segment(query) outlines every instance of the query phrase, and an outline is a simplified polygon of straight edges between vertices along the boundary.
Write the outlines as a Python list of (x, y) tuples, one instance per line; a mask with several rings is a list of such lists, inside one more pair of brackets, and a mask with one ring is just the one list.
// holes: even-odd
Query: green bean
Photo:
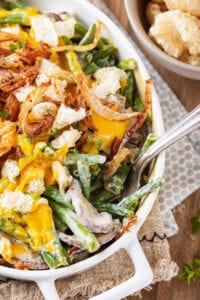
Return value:
[(78, 160), (79, 161), (82, 161), (88, 164), (89, 165), (100, 164), (104, 164), (106, 160), (106, 156), (102, 155), (90, 154), (84, 154), (72, 153), (68, 153), (65, 162), (65, 164), (68, 165), (76, 164)]
[(142, 112), (144, 108), (144, 103), (142, 99), (140, 98), (142, 97), (137, 96), (135, 99), (135, 103), (134, 103), (137, 110), (137, 111)]
[(83, 24), (79, 22), (78, 21), (75, 25), (75, 34), (78, 34), (83, 37), (87, 32), (88, 31), (87, 27)]
[(99, 66), (98, 66), (93, 62), (85, 66), (83, 70), (86, 75), (90, 75), (95, 73), (99, 68)]
[(93, 202), (91, 203), (98, 202), (103, 202), (110, 201), (110, 202), (116, 199), (116, 195), (111, 192), (107, 190), (103, 189), (104, 190), (100, 190), (98, 194), (96, 191), (95, 195), (91, 195), (90, 198), (90, 200)]
[(102, 38), (101, 37), (97, 44), (97, 48), (100, 50), (104, 50), (105, 49), (105, 45)]
[(103, 187), (103, 183), (98, 177), (97, 180), (94, 181), (91, 186), (91, 193)]
[(148, 149), (157, 139), (156, 135), (152, 133), (150, 133), (147, 137), (142, 147), (141, 152), (142, 153), (143, 153), (148, 150)]
[(90, 64), (92, 62), (93, 58), (93, 54), (91, 53), (87, 53), (84, 57), (86, 63)]
[(94, 39), (96, 28), (96, 24), (94, 23), (92, 24), (91, 24), (87, 32), (81, 40), (79, 44), (80, 45), (86, 45), (92, 43)]
[(102, 169), (98, 164), (95, 164), (90, 166), (90, 171), (92, 176), (92, 180), (96, 178), (101, 173)]
[(157, 188), (162, 185), (164, 181), (162, 178), (159, 178), (154, 181), (148, 183), (131, 195), (122, 199), (118, 205), (129, 209), (137, 210), (139, 204), (139, 200), (145, 196), (149, 195), (152, 192)]
[(130, 170), (130, 168), (126, 163), (122, 163), (119, 168), (118, 168), (116, 172), (111, 178), (105, 185), (105, 189), (111, 192), (116, 195), (119, 195), (122, 191), (124, 187), (124, 184), (127, 178), (128, 174)]
[(93, 62), (98, 62), (96, 61), (104, 59), (106, 58), (113, 54), (114, 54), (118, 51), (117, 50), (116, 48), (112, 46), (108, 46), (105, 50), (99, 51), (94, 54), (93, 58)]
[(119, 68), (125, 71), (132, 70), (136, 69), (137, 65), (136, 60), (132, 58), (128, 58), (130, 59), (121, 60), (118, 65)]
[(53, 201), (49, 201), (52, 208), (57, 215), (61, 220), (63, 222), (67, 225), (76, 236), (82, 243), (87, 250), (91, 253), (96, 251), (98, 250), (100, 246), (98, 241), (94, 234), (80, 223), (76, 215), (72, 210), (65, 207)]
[(24, 242), (27, 243), (29, 242), (29, 236), (27, 232), (22, 226), (11, 221), (4, 217), (0, 217), (0, 230), (7, 233)]
[(17, 14), (11, 14), (7, 16), (3, 17), (0, 18), (0, 24), (13, 24), (28, 25), (27, 22), (27, 21), (24, 16), (24, 15), (20, 13), (15, 13)]
[(133, 107), (134, 103), (134, 97), (137, 90), (136, 85), (134, 74), (134, 72), (130, 70), (126, 72), (127, 76), (127, 79), (126, 86), (120, 90), (120, 92), (124, 97), (125, 95), (126, 100), (125, 105), (126, 108)]
[(43, 196), (51, 199), (67, 207), (71, 207), (71, 199), (68, 194), (61, 194), (59, 190), (54, 186), (46, 185), (45, 187), (45, 191), (43, 192)]
[(65, 232), (67, 229), (68, 228), (66, 224), (61, 221), (57, 216), (56, 214), (53, 214), (53, 217), (56, 229), (62, 232)]
[(67, 36), (63, 36), (61, 37), (64, 44), (67, 45), (71, 44), (71, 42), (70, 38), (67, 37)]
[(52, 244), (52, 251), (48, 251), (44, 248), (40, 248), (42, 249), (40, 251), (43, 258), (47, 264), (49, 268), (59, 268), (57, 267), (68, 265), (70, 258), (67, 253), (67, 252), (63, 247), (56, 233), (56, 237)]
[(115, 215), (127, 217), (131, 217), (133, 215), (133, 211), (122, 206), (118, 206), (117, 204), (107, 203), (98, 202), (94, 202), (93, 204), (96, 209), (101, 212), (107, 212), (112, 214)]
[(105, 68), (110, 66), (110, 64), (109, 57), (108, 57), (104, 59), (99, 59), (96, 63), (96, 65), (100, 68)]
[(105, 46), (106, 45), (111, 45), (111, 41), (108, 39), (104, 37), (101, 38), (101, 39)]
[(82, 161), (77, 161), (77, 165), (78, 173), (81, 185), (82, 190), (84, 195), (87, 199), (89, 199), (91, 187), (91, 174), (90, 169), (88, 164)]
[(5, 9), (10, 10), (18, 8), (23, 9), (28, 8), (28, 5), (22, 1), (20, 0), (11, 1), (5, 0), (0, 0), (0, 7), (4, 8)]

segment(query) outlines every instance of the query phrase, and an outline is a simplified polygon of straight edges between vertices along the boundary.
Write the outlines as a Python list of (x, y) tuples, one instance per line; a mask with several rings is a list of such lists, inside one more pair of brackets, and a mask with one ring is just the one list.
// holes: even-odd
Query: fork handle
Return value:
[(196, 129), (200, 128), (200, 105), (198, 105), (194, 110), (187, 114), (177, 123), (172, 127), (162, 136), (151, 146), (149, 148), (147, 151), (139, 156), (135, 164), (135, 169), (140, 169), (141, 171), (142, 172), (150, 161), (156, 156), (164, 150), (166, 149), (175, 143), (183, 137), (190, 133)]

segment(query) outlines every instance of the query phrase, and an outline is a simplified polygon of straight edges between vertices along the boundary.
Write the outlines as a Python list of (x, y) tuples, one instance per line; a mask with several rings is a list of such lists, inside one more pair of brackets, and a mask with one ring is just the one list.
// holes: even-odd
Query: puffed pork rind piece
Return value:
[(156, 18), (154, 25), (150, 29), (149, 34), (152, 39), (167, 53), (173, 57), (178, 58), (187, 53), (192, 56), (197, 57), (200, 53), (200, 21), (198, 18), (187, 13), (182, 12), (178, 10), (173, 10), (175, 11), (170, 11), (159, 14)]
[(146, 11), (146, 16), (149, 24), (152, 25), (153, 25), (156, 17), (161, 13), (167, 10), (167, 8), (163, 0), (157, 0), (155, 1), (151, 1), (147, 4)]
[(177, 10), (175, 9), (181, 10), (181, 11), (190, 13), (196, 16), (200, 17), (200, 1), (198, 0), (164, 0), (168, 9), (171, 10)]

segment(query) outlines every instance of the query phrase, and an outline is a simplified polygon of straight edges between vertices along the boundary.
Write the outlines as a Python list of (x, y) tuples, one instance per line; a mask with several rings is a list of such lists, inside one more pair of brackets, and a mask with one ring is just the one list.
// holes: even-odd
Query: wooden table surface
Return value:
[[(200, 190), (198, 190), (184, 201), (185, 207), (184, 211), (175, 213), (175, 217), (180, 229), (177, 235), (169, 239), (170, 246), (170, 250), (172, 258), (179, 266), (181, 268), (183, 262), (187, 262), (191, 263), (194, 256), (200, 257), (200, 233), (193, 238), (191, 235), (191, 217), (199, 211), (200, 207)], [(143, 300), (200, 300), (200, 280), (189, 285), (185, 282), (183, 282), (176, 278), (174, 278), (169, 282), (161, 282), (154, 285), (152, 291), (148, 292), (143, 292)], [(165, 69), (150, 57), (149, 58), (150, 60), (166, 81), (188, 111), (190, 111), (198, 104), (200, 104), (200, 81), (196, 81), (181, 77)], [(131, 29), (125, 9), (124, 4), (122, 0), (103, 0), (107, 5), (119, 21), (128, 32), (135, 42), (137, 41)], [(129, 300), (133, 300), (137, 297), (128, 297)], [(143, 49), (144, 53), (145, 49)]]

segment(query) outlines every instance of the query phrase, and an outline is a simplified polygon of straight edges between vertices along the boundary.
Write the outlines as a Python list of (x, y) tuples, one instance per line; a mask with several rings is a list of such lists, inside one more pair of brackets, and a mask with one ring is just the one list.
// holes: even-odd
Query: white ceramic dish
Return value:
[(170, 56), (160, 49), (149, 37), (147, 33), (144, 28), (143, 21), (145, 13), (145, 1), (139, 0), (124, 0), (127, 13), (130, 23), (139, 41), (145, 48), (154, 58), (157, 61), (161, 64), (166, 68), (182, 76), (197, 80), (200, 80), (200, 67), (191, 65), (178, 60)]
[[(38, 285), (46, 299), (51, 300), (58, 300), (59, 298), (54, 283), (58, 278), (69, 277), (92, 267), (105, 259), (121, 248), (125, 248), (132, 260), (135, 267), (135, 274), (132, 278), (109, 290), (91, 299), (94, 300), (114, 300), (121, 299), (141, 289), (150, 284), (153, 278), (152, 271), (137, 239), (137, 232), (150, 212), (157, 195), (157, 190), (148, 197), (137, 213), (138, 217), (138, 222), (132, 227), (130, 231), (126, 233), (119, 239), (103, 251), (85, 260), (75, 264), (55, 270), (33, 271), (26, 271), (13, 269), (6, 267), (0, 266), (0, 275), (7, 277), (24, 280), (35, 281)], [(63, 11), (69, 11), (88, 25), (98, 19), (104, 22), (108, 31), (108, 35), (119, 49), (121, 58), (135, 57), (138, 63), (139, 69), (136, 73), (136, 77), (141, 94), (144, 94), (145, 81), (149, 76), (141, 60), (132, 46), (123, 34), (112, 21), (99, 10), (85, 0), (59, 0), (55, 1), (41, 0), (32, 0), (27, 3), (37, 7), (42, 11), (52, 11), (56, 12)], [(152, 93), (153, 103), (153, 124), (155, 133), (159, 136), (163, 134), (163, 125), (162, 116), (158, 99), (154, 89)], [(165, 155), (163, 154), (158, 157), (152, 177), (155, 179), (163, 175)]]

